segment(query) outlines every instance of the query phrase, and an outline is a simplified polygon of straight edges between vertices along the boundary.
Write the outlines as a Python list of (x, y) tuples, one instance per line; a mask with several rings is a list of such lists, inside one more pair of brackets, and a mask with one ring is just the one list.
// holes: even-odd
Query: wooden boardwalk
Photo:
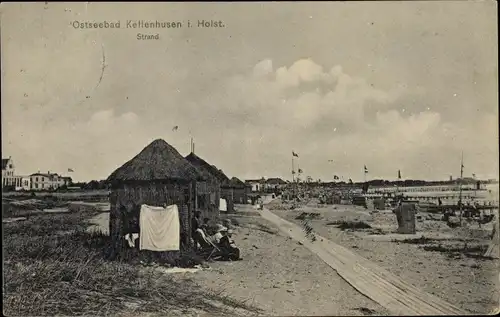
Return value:
[(395, 275), (379, 267), (374, 263), (327, 239), (316, 235), (317, 240), (313, 242), (307, 238), (302, 228), (295, 224), (285, 220), (266, 209), (259, 212), (263, 218), (277, 225), (279, 229), (311, 250), (330, 266), (337, 271), (339, 275), (360, 292), (385, 307), (394, 315), (465, 315), (469, 313), (433, 295), (427, 293), (405, 282)]

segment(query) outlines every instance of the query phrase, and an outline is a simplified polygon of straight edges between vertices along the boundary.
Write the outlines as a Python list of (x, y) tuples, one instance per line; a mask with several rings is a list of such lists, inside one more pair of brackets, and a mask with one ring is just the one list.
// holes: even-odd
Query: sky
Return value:
[[(104, 179), (155, 139), (164, 139), (184, 156), (190, 153), (190, 137), (195, 141), (195, 153), (230, 176), (246, 179), (265, 177), (291, 178), (293, 151), (299, 155), (293, 163), (306, 176), (327, 181), (336, 176), (357, 181), (364, 180), (364, 165), (368, 170), (367, 179), (396, 179), (400, 169), (403, 179), (443, 180), (460, 175), (461, 152), (464, 157), (464, 175), (498, 179), (498, 117), (497, 10), (495, 1), (411, 1), (407, 2), (171, 3), (1, 3), (2, 85), (2, 157), (11, 156), (20, 175), (49, 171), (71, 176), (76, 180)], [(126, 29), (126, 20), (181, 21), (183, 28), (155, 29)], [(74, 29), (73, 21), (120, 22), (121, 29)], [(224, 28), (197, 28), (197, 20), (222, 20)], [(159, 34), (160, 40), (137, 40), (137, 33)], [(188, 20), (196, 26), (187, 27)]]

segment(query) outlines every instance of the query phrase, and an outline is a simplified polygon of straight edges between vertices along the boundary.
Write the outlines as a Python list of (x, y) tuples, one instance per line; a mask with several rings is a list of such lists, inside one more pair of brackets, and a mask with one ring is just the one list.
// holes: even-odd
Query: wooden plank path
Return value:
[(307, 238), (305, 233), (301, 227), (278, 216), (265, 208), (259, 212), (263, 218), (277, 225), (279, 229), (311, 250), (330, 266), (337, 271), (339, 275), (360, 292), (385, 307), (394, 315), (465, 315), (469, 313), (431, 294), (424, 292), (405, 282), (395, 275), (379, 267), (374, 263), (327, 239), (316, 235), (317, 240), (313, 242)]

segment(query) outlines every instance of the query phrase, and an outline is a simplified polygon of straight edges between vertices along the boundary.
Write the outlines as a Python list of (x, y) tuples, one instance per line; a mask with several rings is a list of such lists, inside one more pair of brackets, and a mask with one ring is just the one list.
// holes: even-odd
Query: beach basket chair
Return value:
[(206, 236), (202, 229), (197, 229), (195, 232), (193, 237), (194, 241), (200, 245), (200, 248), (198, 252), (201, 255), (205, 257), (205, 260), (208, 260), (212, 258), (221, 254), (222, 253), (220, 249), (211, 241)]

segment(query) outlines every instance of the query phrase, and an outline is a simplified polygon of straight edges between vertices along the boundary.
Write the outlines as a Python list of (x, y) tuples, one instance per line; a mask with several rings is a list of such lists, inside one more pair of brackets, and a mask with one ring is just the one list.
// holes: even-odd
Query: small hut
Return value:
[(190, 247), (190, 229), (196, 182), (204, 179), (201, 173), (193, 166), (174, 148), (162, 139), (157, 139), (147, 146), (137, 155), (112, 173), (107, 180), (111, 187), (110, 202), (111, 207), (110, 214), (109, 229), (115, 251), (119, 251), (123, 244), (123, 236), (131, 231), (133, 227), (137, 225), (139, 217), (139, 208), (141, 204), (156, 206), (177, 204), (181, 225), (181, 249)]
[(201, 213), (202, 218), (207, 218), (212, 220), (216, 220), (220, 214), (219, 210), (221, 194), (221, 184), (224, 180), (225, 175), (221, 176), (219, 171), (215, 166), (211, 165), (201, 158), (192, 152), (185, 159), (199, 170), (206, 179), (206, 181), (196, 183), (196, 207)]
[(233, 203), (246, 204), (248, 199), (249, 188), (244, 182), (240, 180), (236, 177), (232, 177), (229, 182), (222, 185), (222, 191), (224, 196), (228, 197), (228, 200)]

